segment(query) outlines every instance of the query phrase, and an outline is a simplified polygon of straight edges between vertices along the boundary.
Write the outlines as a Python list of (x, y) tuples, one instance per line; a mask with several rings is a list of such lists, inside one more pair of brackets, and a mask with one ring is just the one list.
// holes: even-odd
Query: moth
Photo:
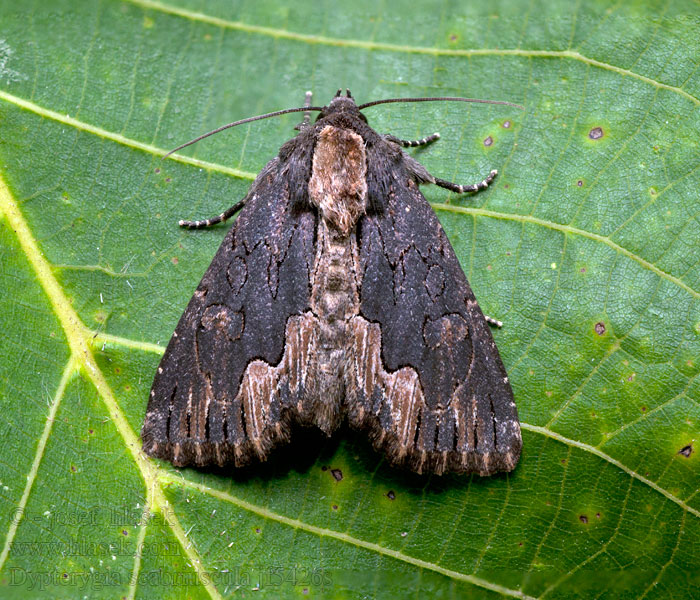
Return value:
[[(260, 172), (244, 199), (217, 217), (201, 221), (180, 221), (181, 227), (198, 228), (216, 224), (239, 212), (175, 329), (155, 375), (142, 431), (143, 451), (179, 466), (240, 466), (267, 459), (272, 449), (289, 441), (295, 424), (317, 427), (330, 436), (346, 418), (352, 427), (366, 431), (373, 446), (391, 462), (421, 473), (478, 473), (483, 476), (514, 469), (521, 452), (521, 433), (513, 393), (489, 327), (440, 223), (418, 186), (431, 183), (457, 193), (483, 191), (497, 174), (494, 169), (480, 184), (458, 185), (433, 176), (402, 148), (425, 145), (439, 138), (438, 133), (413, 142), (373, 131), (361, 110), (379, 103), (405, 101), (453, 100), (449, 98), (387, 99), (357, 106), (348, 89), (343, 97), (340, 90), (326, 107), (312, 107), (309, 92), (304, 106), (228, 124), (181, 147), (228, 127), (287, 112), (305, 111), (299, 131)], [(320, 111), (315, 123), (310, 121), (310, 111)]]

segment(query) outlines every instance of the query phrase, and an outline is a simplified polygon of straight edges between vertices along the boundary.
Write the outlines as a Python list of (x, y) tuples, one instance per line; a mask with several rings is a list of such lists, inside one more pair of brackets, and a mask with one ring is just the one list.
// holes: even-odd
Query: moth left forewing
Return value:
[(356, 427), (369, 427), (375, 446), (383, 448), (391, 462), (404, 464), (420, 472), (477, 472), (483, 475), (514, 469), (520, 453), (520, 431), (512, 392), (501, 360), (488, 327), (454, 252), (430, 206), (419, 191), (412, 164), (394, 167), (394, 184), (385, 198), (383, 210), (368, 214), (359, 224), (358, 239), (362, 268), (361, 305), (357, 330), (356, 361), (364, 379), (364, 388), (355, 393), (358, 403), (354, 410), (350, 399), (350, 420)]
[(308, 309), (310, 269), (314, 258), (315, 217), (311, 212), (295, 210), (285, 167), (290, 160), (270, 162), (253, 184), (237, 220), (227, 234), (181, 318), (161, 360), (152, 387), (142, 432), (143, 448), (147, 454), (171, 461), (177, 465), (244, 465), (255, 458), (264, 459), (272, 447), (288, 438), (289, 415), (284, 406), (280, 385), (297, 363), (293, 354), (293, 344), (284, 344), (300, 315)]

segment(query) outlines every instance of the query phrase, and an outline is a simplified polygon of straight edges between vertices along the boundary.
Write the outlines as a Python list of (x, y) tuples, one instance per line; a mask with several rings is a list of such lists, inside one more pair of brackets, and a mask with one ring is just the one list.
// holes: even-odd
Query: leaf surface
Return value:
[[(0, 581), (2, 597), (181, 598), (259, 597), (612, 598), (696, 598), (700, 593), (700, 211), (696, 193), (700, 183), (700, 12), (695, 2), (635, 3), (493, 2), (485, 6), (443, 2), (342, 3), (214, 2), (0, 2), (0, 332), (0, 426), (2, 431)], [(208, 139), (165, 162), (159, 159), (169, 149), (213, 127), (247, 116), (301, 104), (307, 88), (324, 104), (339, 86), (349, 87), (359, 102), (395, 96), (464, 95), (522, 103), (526, 111), (494, 106), (450, 104), (390, 105), (366, 109), (374, 129), (412, 139), (440, 130), (441, 141), (414, 154), (434, 175), (462, 183), (478, 182), (493, 167), (500, 171), (491, 189), (470, 198), (426, 188), (484, 311), (506, 324), (494, 334), (512, 382), (524, 431), (523, 457), (514, 473), (492, 477), (420, 478), (388, 467), (360, 435), (346, 431), (328, 441), (310, 432), (261, 468), (235, 474), (178, 469), (142, 456), (138, 436), (155, 367), (178, 319), (227, 229), (180, 231), (177, 220), (217, 215), (244, 195), (253, 177), (292, 134), (298, 115), (251, 124)]]

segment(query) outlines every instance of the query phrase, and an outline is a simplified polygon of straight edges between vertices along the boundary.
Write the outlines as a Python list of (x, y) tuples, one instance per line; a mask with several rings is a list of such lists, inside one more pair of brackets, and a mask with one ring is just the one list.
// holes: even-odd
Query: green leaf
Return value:
[[(3, 442), (0, 464), (0, 593), (1, 597), (187, 598), (259, 597), (612, 598), (697, 598), (700, 594), (700, 214), (697, 191), (700, 186), (700, 10), (695, 2), (640, 3), (394, 2), (311, 3), (174, 1), (16, 3), (6, 0), (0, 4), (0, 424)], [(357, 433), (299, 438), (269, 464), (243, 473), (206, 473), (149, 460), (140, 453), (139, 432), (155, 368), (177, 320), (228, 228), (182, 232), (176, 220), (216, 215), (243, 196), (251, 180), (293, 131), (298, 115), (251, 124), (203, 141), (175, 160), (159, 161), (165, 151), (211, 128), (236, 119), (300, 104), (308, 88), (322, 104), (342, 85), (360, 101), (399, 96), (464, 95), (523, 103), (525, 112), (502, 106), (435, 104), (377, 106), (365, 111), (376, 130), (414, 139), (439, 130), (443, 139), (414, 155), (439, 177), (469, 184), (496, 167), (500, 173), (490, 190), (469, 198), (426, 187), (485, 312), (505, 322), (495, 335), (514, 388), (524, 431), (524, 453), (514, 473), (490, 477), (418, 477), (390, 468)]]

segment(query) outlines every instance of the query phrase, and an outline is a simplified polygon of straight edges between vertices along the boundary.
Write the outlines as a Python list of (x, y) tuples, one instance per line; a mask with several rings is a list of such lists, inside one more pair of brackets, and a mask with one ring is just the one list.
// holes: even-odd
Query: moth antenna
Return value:
[(339, 88), (336, 93), (335, 96), (335, 97), (339, 97), (341, 96), (342, 90), (343, 89)]
[(395, 98), (379, 100), (363, 104), (358, 107), (359, 110), (376, 105), (389, 103), (410, 102), (448, 101), (454, 101), (502, 105), (511, 106), (523, 110), (525, 110), (522, 105), (517, 104), (506, 101), (499, 101), (478, 99), (459, 97), (418, 97), (416, 98)]
[(179, 150), (195, 143), (205, 138), (220, 132), (226, 129), (239, 125), (272, 117), (294, 112), (319, 111), (323, 110), (323, 107), (319, 107), (305, 106), (277, 111), (253, 117), (247, 118), (224, 125), (197, 137), (173, 149), (165, 154), (162, 158), (162, 161)]
[(346, 90), (346, 97), (348, 98), (352, 98), (352, 96), (350, 91), (347, 87)]

